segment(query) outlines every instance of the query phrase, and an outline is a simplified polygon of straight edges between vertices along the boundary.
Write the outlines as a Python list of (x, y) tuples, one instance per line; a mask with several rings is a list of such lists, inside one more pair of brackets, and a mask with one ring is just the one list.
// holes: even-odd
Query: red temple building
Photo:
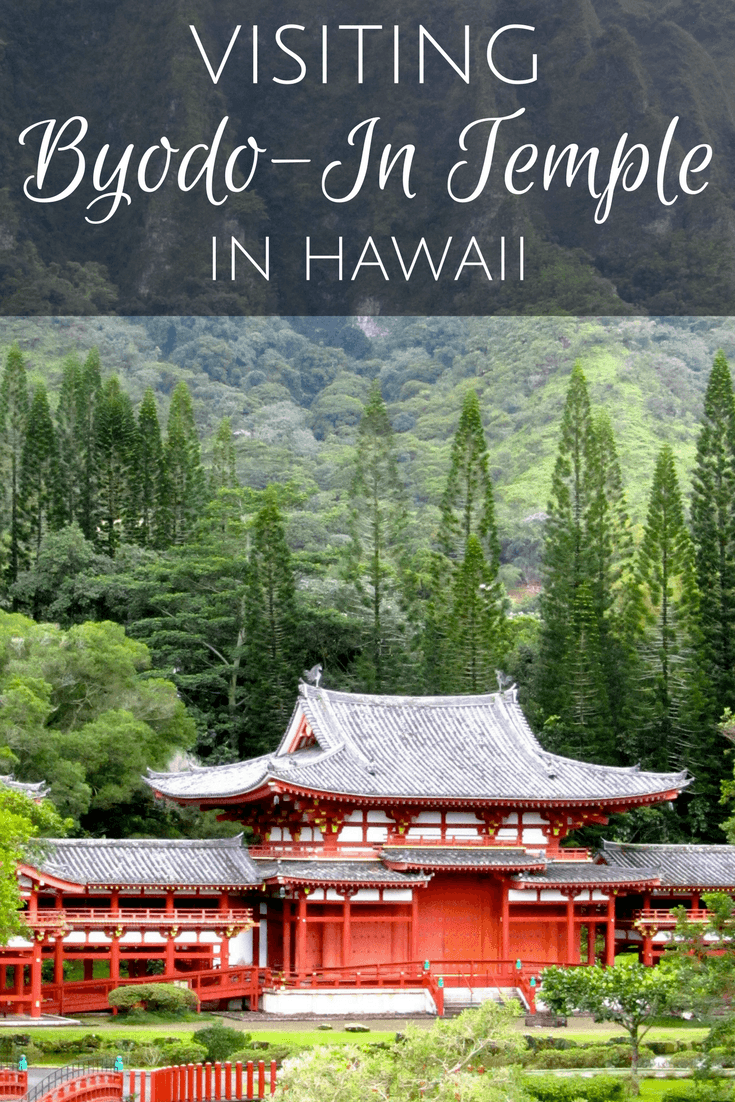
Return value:
[[(563, 846), (569, 834), (588, 823), (606, 824), (609, 814), (676, 798), (689, 779), (682, 773), (663, 774), (584, 763), (545, 752), (531, 731), (512, 692), (482, 696), (409, 698), (345, 694), (303, 684), (289, 728), (276, 752), (236, 764), (149, 775), (148, 783), (160, 797), (206, 809), (252, 829), (259, 842), (246, 849), (240, 838), (212, 841), (63, 840), (50, 843), (43, 859), (20, 870), (31, 942), (0, 951), (0, 998), (9, 1010), (74, 1012), (105, 1006), (110, 986), (141, 981), (145, 972), (189, 983), (206, 1002), (317, 1014), (441, 1009), (444, 1000), (460, 1004), (511, 990), (532, 1006), (534, 981), (548, 963), (612, 962), (617, 948), (634, 946), (652, 964), (674, 928), (667, 909), (680, 901), (699, 914), (703, 889), (735, 887), (735, 847), (604, 846), (599, 854)], [(64, 962), (82, 961), (83, 976), (63, 982)]]

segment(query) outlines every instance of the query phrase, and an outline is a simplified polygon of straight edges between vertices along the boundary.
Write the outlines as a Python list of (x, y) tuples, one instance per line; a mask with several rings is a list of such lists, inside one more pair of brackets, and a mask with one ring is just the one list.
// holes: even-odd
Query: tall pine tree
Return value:
[(173, 391), (168, 417), (166, 440), (164, 445), (166, 542), (176, 544), (184, 542), (192, 532), (203, 508), (205, 496), (205, 479), (200, 457), (200, 446), (195, 424), (191, 396), (186, 383), (180, 382)]
[[(358, 428), (355, 467), (351, 496), (351, 542), (348, 555), (348, 576), (356, 587), (362, 603), (369, 612), (369, 637), (365, 679), (369, 690), (379, 692), (386, 688), (387, 676), (386, 664), (393, 633), (387, 622), (389, 608), (393, 624), (397, 617), (397, 584), (405, 521), (404, 491), (398, 474), (393, 431), (377, 379), (373, 384)], [(391, 664), (392, 676), (396, 673), (395, 664)]]
[(466, 542), (462, 561), (455, 567), (451, 596), (451, 608), (447, 627), (446, 674), (454, 692), (475, 694), (486, 692), (496, 686), (495, 671), (498, 663), (504, 623), (503, 601), (498, 598), (496, 573), (486, 559), (478, 536), (472, 532)]
[(6, 528), (9, 540), (9, 557), (6, 576), (9, 583), (16, 581), (23, 557), (23, 520), (20, 498), (23, 448), (25, 443), (29, 404), (25, 364), (19, 347), (15, 344), (9, 351), (0, 386), (0, 459), (4, 476)]
[(76, 395), (75, 430), (75, 442), (78, 466), (78, 479), (76, 517), (85, 538), (95, 541), (98, 505), (97, 496), (96, 411), (97, 404), (102, 386), (99, 351), (94, 347), (89, 353), (79, 372)]
[(71, 524), (78, 519), (81, 488), (81, 475), (78, 426), (81, 379), (81, 364), (75, 355), (65, 358), (62, 368), (62, 376), (56, 413), (56, 432), (58, 455), (58, 479), (56, 495), (56, 515), (58, 519), (58, 527)]
[(248, 742), (240, 746), (241, 753), (272, 749), (282, 735), (292, 711), (294, 695), (303, 659), (298, 643), (295, 578), (285, 534), (283, 519), (274, 496), (263, 505), (255, 516), (251, 532), (251, 550), (246, 594), (245, 673), (247, 692)]
[(691, 504), (691, 528), (695, 551), (696, 572), (700, 598), (700, 621), (703, 639), (703, 652), (708, 678), (711, 684), (713, 719), (718, 720), (726, 707), (733, 707), (735, 700), (735, 405), (730, 368), (721, 350), (716, 354), (705, 397), (701, 432), (698, 438)]
[(488, 452), (477, 393), (472, 389), (465, 396), (458, 426), (452, 443), (449, 473), (441, 504), (441, 521), (438, 540), (440, 550), (449, 559), (460, 562), (464, 557), (470, 536), (476, 536), (492, 570), (497, 570), (500, 557), (500, 547), (497, 533), (492, 485), (488, 468)]
[(500, 556), (491, 479), (489, 473), (488, 452), (477, 393), (473, 390), (466, 394), (452, 446), (447, 481), (441, 504), (441, 519), (437, 539), (438, 547), (431, 564), (431, 594), (427, 604), (423, 643), (425, 671), (430, 690), (452, 693), (491, 691), (496, 685), (495, 671), (502, 651), (505, 622), (505, 598), (497, 576)]
[(49, 408), (46, 390), (42, 383), (35, 388), (30, 408), (22, 456), (21, 479), (21, 506), (27, 533), (27, 547), (21, 565), (24, 570), (38, 563), (41, 541), (47, 528), (56, 526), (50, 521), (58, 515), (57, 495), (58, 485), (58, 457), (56, 436)]
[(221, 489), (235, 489), (239, 486), (236, 474), (236, 461), (235, 446), (230, 417), (224, 417), (220, 423), (212, 442), (212, 456), (209, 477), (210, 496), (214, 497)]
[(635, 727), (639, 755), (648, 768), (663, 769), (693, 765), (697, 713), (699, 705), (696, 660), (698, 596), (695, 577), (694, 551), (686, 524), (673, 453), (669, 445), (664, 445), (657, 458), (643, 538), (638, 553), (636, 578), (641, 611), (639, 662), (638, 706)]
[(592, 414), (585, 376), (579, 364), (574, 365), (562, 419), (560, 443), (553, 474), (544, 545), (544, 589), (541, 596), (542, 624), (535, 698), (541, 721), (546, 722), (551, 749), (610, 762), (617, 760), (626, 665), (630, 650), (625, 643), (625, 581), (630, 569), (632, 543), (619, 466), (609, 419)]
[(97, 498), (96, 541), (100, 549), (112, 558), (125, 532), (135, 527), (137, 519), (133, 507), (134, 498), (133, 483), (137, 445), (137, 429), (129, 396), (121, 389), (118, 379), (113, 376), (102, 387), (96, 404), (95, 437)]
[(136, 521), (130, 532), (130, 537), (144, 547), (149, 548), (160, 547), (163, 542), (162, 526), (164, 522), (162, 516), (165, 481), (163, 446), (154, 393), (150, 386), (146, 391), (139, 410), (137, 425), (138, 429), (134, 469), (132, 508), (136, 517)]

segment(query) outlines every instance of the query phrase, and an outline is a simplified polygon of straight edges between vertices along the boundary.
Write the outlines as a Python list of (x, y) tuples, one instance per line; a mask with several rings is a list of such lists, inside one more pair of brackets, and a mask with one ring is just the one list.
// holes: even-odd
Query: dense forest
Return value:
[(676, 807), (643, 810), (606, 829), (637, 838), (722, 840), (721, 784), (732, 774), (724, 735), (733, 730), (735, 579), (735, 408), (728, 358), (735, 356), (735, 325), (728, 319), (361, 319), (16, 319), (1, 326), (0, 459), (3, 467), (0, 745), (5, 769), (26, 780), (47, 780), (58, 809), (84, 833), (201, 832), (220, 828), (152, 803), (138, 780), (144, 767), (197, 760), (214, 764), (273, 750), (287, 722), (303, 670), (319, 663), (330, 688), (388, 693), (475, 693), (516, 683), (531, 724), (551, 751), (622, 766), (691, 771), (695, 778)]

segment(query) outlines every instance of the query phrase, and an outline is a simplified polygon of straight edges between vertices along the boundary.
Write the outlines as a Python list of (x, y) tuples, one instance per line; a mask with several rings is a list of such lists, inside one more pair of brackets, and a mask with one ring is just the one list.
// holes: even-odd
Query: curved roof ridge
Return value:
[[(656, 777), (660, 779), (668, 778), (676, 782), (675, 787), (683, 787), (691, 783), (694, 778), (687, 769), (676, 772), (659, 772), (651, 770), (642, 770), (635, 766), (616, 766), (593, 762), (584, 762), (585, 769), (602, 771), (610, 773), (633, 775), (641, 777)], [(544, 757), (560, 763), (575, 765), (582, 763), (581, 759), (567, 757), (543, 750), (541, 752)], [(618, 844), (629, 844), (627, 843), (614, 843)]]
[(309, 685), (302, 681), (298, 684), (300, 695), (305, 699), (322, 696), (347, 703), (373, 704), (380, 707), (433, 706), (444, 704), (454, 707), (465, 705), (469, 706), (508, 699), (515, 703), (517, 699), (517, 690), (514, 686), (506, 690), (491, 693), (449, 695), (431, 695), (421, 696), (386, 694), (352, 693)]
[(735, 853), (735, 845), (728, 843), (644, 843), (618, 842), (601, 839), (602, 848), (633, 849), (641, 850), (660, 849), (682, 849), (690, 852), (696, 850), (721, 850)]
[[(243, 766), (243, 761), (239, 761), (210, 766), (193, 764), (186, 769), (173, 771), (156, 771), (147, 767), (147, 778), (168, 778), (180, 776), (187, 776), (198, 773), (221, 775), (231, 771), (238, 770)], [(260, 762), (266, 763), (273, 756), (273, 752), (247, 759), (247, 763), (251, 766)]]
[(242, 843), (243, 831), (234, 836), (207, 839), (163, 838), (78, 838), (68, 837), (39, 839), (45, 844), (56, 846), (60, 845), (65, 846), (71, 845), (77, 848), (108, 848), (121, 845), (130, 848), (143, 848), (147, 847), (160, 848), (172, 847), (177, 848), (245, 848)]
[[(344, 693), (301, 683), (299, 690), (300, 707), (320, 749), (282, 753), (291, 742), (282, 741), (279, 751), (249, 761), (179, 774), (151, 774), (147, 783), (162, 795), (212, 806), (254, 793), (263, 794), (267, 785), (287, 784), (317, 793), (370, 798), (468, 801), (479, 804), (533, 801), (535, 805), (590, 804), (610, 807), (669, 799), (688, 782), (686, 773), (651, 773), (585, 762), (548, 753), (539, 743), (521, 709), (515, 690), (475, 695), (418, 697)], [(289, 728), (289, 741), (295, 733), (295, 717)]]

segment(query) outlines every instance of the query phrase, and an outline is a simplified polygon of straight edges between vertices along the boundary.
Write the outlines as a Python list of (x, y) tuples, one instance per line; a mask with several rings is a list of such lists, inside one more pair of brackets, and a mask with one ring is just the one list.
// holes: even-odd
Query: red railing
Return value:
[(102, 979), (70, 981), (62, 984), (44, 984), (42, 990), (44, 1012), (78, 1013), (109, 1008), (108, 994), (116, 987), (164, 982), (176, 981), (185, 982), (198, 996), (202, 1002), (248, 996), (252, 1008), (257, 1009), (259, 996), (270, 975), (267, 971), (250, 966), (203, 970), (189, 973), (182, 971), (171, 976), (124, 978), (118, 980)]
[(24, 1096), (27, 1092), (28, 1086), (28, 1076), (27, 1071), (20, 1071), (16, 1068), (2, 1067), (0, 1070), (0, 1098), (5, 1099), (20, 1097)]
[[(261, 1100), (275, 1093), (277, 1077), (276, 1061), (271, 1061), (269, 1067), (263, 1061), (231, 1064), (231, 1062), (182, 1065), (157, 1069), (147, 1074), (147, 1085), (145, 1073), (139, 1073), (138, 1090), (141, 1102), (219, 1102), (223, 1100)], [(130, 1096), (136, 1095), (135, 1074), (131, 1073), (130, 1086)]]
[(309, 989), (349, 987), (358, 989), (370, 987), (387, 988), (428, 988), (434, 998), (440, 1017), (443, 1013), (444, 993), (445, 988), (468, 987), (516, 988), (521, 991), (531, 1013), (535, 1011), (535, 989), (531, 979), (539, 980), (542, 970), (548, 962), (522, 961), (519, 969), (517, 960), (487, 961), (444, 961), (429, 962), (429, 968), (424, 967), (427, 962), (408, 962), (324, 968), (303, 972), (273, 973), (271, 982), (274, 988), (290, 988)]
[[(513, 840), (490, 837), (468, 836), (424, 839), (412, 837), (409, 841), (405, 836), (393, 836), (381, 843), (343, 842), (334, 839), (330, 848), (325, 848), (324, 842), (306, 843), (287, 841), (266, 843), (249, 847), (248, 853), (253, 857), (264, 858), (282, 857), (286, 854), (294, 858), (322, 857), (327, 860), (334, 859), (334, 852), (344, 849), (354, 855), (359, 852), (372, 855), (376, 852), (380, 853), (384, 846), (407, 848), (473, 848), (477, 847), (526, 850), (547, 850), (543, 844), (524, 845)], [(591, 861), (591, 851), (585, 848), (560, 848), (553, 851), (554, 860)]]
[[(677, 917), (668, 909), (644, 908), (633, 912), (634, 924), (638, 924), (672, 928), (677, 925)], [(705, 923), (709, 922), (712, 916), (708, 909), (688, 909), (685, 916), (687, 921)]]
[(26, 912), (21, 916), (26, 925), (33, 930), (54, 931), (60, 929), (88, 929), (107, 930), (117, 928), (127, 929), (174, 928), (191, 930), (203, 928), (212, 929), (241, 929), (250, 927), (253, 923), (252, 909), (246, 908), (222, 910), (211, 909), (166, 911), (162, 909), (98, 909), (58, 910), (50, 909), (39, 909), (33, 916)]
[(108, 1100), (115, 1102), (123, 1098), (123, 1073), (111, 1071), (96, 1071), (65, 1081), (39, 1097), (38, 1102), (104, 1102)]

